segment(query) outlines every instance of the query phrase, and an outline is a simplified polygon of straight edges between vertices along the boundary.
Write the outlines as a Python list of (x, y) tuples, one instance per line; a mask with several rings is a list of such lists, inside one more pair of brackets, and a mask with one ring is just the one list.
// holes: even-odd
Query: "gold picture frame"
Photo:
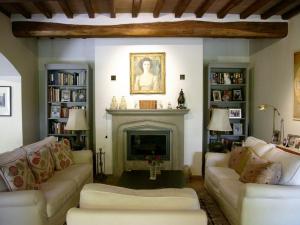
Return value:
[(158, 53), (130, 53), (130, 94), (166, 94), (165, 81), (165, 52), (160, 52)]
[(294, 120), (300, 120), (300, 52), (296, 52), (295, 54), (294, 52), (294, 103), (293, 116)]

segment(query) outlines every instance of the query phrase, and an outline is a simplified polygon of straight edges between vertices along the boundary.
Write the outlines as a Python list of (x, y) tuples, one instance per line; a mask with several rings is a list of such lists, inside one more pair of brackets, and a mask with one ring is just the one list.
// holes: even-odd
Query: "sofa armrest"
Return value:
[(85, 163), (92, 164), (93, 161), (92, 156), (92, 151), (90, 150), (82, 150), (80, 151), (72, 151), (73, 159), (75, 164), (81, 164)]
[(294, 225), (298, 225), (300, 220), (299, 207), (300, 209), (300, 186), (289, 186), (275, 185), (253, 184), (246, 184), (243, 191), (240, 199), (241, 201), (241, 211), (240, 216), (241, 225), (280, 225), (285, 224)]
[(221, 153), (208, 152), (205, 156), (206, 160), (205, 163), (205, 167), (209, 167), (213, 166), (218, 167), (228, 167), (228, 163), (230, 154), (228, 153)]
[(155, 224), (174, 225), (207, 225), (207, 218), (205, 212), (202, 210), (171, 210), (167, 211), (155, 210), (103, 210), (89, 209), (73, 208), (68, 211), (67, 216), (67, 225), (80, 225), (84, 224), (89, 225), (113, 225), (117, 224), (128, 225), (151, 225)]
[(41, 225), (45, 224), (47, 219), (46, 206), (46, 201), (42, 191), (34, 190), (25, 190), (27, 191), (5, 192), (0, 192), (0, 224), (6, 225), (21, 224), (30, 224)]

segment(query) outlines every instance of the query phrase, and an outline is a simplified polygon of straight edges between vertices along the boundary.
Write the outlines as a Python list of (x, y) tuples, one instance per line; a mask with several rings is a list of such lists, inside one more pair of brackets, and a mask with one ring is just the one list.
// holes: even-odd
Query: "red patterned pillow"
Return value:
[(7, 186), (10, 191), (29, 190), (35, 189), (39, 189), (39, 185), (35, 182), (35, 179), (29, 166), (26, 159), (26, 153), (23, 149), (19, 148), (11, 152), (7, 152), (0, 155), (0, 174)]
[(72, 165), (73, 164), (73, 160), (70, 143), (68, 139), (64, 139), (59, 142), (53, 143), (51, 145), (51, 153), (53, 157), (55, 164), (56, 171), (57, 170), (62, 170)]
[(49, 147), (45, 146), (40, 146), (42, 147), (38, 147), (31, 149), (24, 147), (27, 152), (27, 159), (34, 175), (37, 182), (40, 183), (47, 181), (49, 178), (53, 176), (54, 172), (54, 164), (50, 151)]

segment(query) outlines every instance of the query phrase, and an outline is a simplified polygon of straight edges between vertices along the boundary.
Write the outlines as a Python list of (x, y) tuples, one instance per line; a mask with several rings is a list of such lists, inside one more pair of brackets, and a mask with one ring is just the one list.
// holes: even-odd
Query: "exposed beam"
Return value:
[(228, 13), (231, 9), (235, 7), (243, 1), (241, 0), (231, 0), (217, 13), (217, 17), (220, 19), (224, 18)]
[(289, 19), (296, 15), (300, 13), (300, 4), (295, 7), (286, 12), (282, 15), (282, 18), (287, 20), (288, 19)]
[(33, 3), (38, 10), (42, 13), (48, 18), (52, 18), (52, 13), (45, 3), (46, 2), (38, 1), (34, 1)]
[(67, 0), (57, 0), (60, 6), (64, 12), (64, 13), (67, 17), (68, 18), (73, 18), (73, 14), (72, 10), (71, 10)]
[(31, 17), (31, 13), (26, 9), (25, 9), (21, 3), (12, 3), (11, 5), (13, 6), (18, 13), (22, 14), (25, 18), (30, 19)]
[(11, 13), (4, 8), (0, 6), (0, 12), (1, 12), (8, 17), (12, 16), (11, 15)]
[(156, 18), (158, 18), (160, 14), (160, 12), (163, 7), (165, 3), (165, 0), (157, 0), (156, 3), (153, 13), (153, 17)]
[(85, 7), (89, 16), (89, 18), (95, 18), (95, 13), (94, 8), (92, 4), (92, 1), (90, 0), (83, 0)]
[(257, 0), (254, 2), (248, 7), (243, 11), (240, 14), (240, 19), (245, 19), (268, 3), (272, 1), (273, 0)]
[(180, 18), (188, 6), (190, 4), (191, 0), (178, 0), (177, 4), (174, 10), (175, 16), (175, 18)]
[(204, 14), (215, 1), (216, 3), (216, 0), (205, 0), (204, 2), (200, 4), (195, 12), (195, 14), (197, 18), (201, 18)]
[(114, 0), (109, 0), (109, 2), (110, 14), (111, 18), (116, 18), (116, 15), (115, 2)]
[(196, 21), (164, 22), (155, 23), (133, 24), (111, 25), (96, 26), (90, 25), (81, 25), (63, 24), (36, 22), (16, 21), (12, 23), (12, 28), (13, 34), (17, 37), (50, 37), (73, 38), (85, 38), (108, 37), (203, 37), (226, 38), (282, 38), (286, 36), (288, 31), (288, 22), (229, 22), (227, 23)]
[(141, 6), (142, 2), (142, 0), (132, 0), (132, 17), (135, 18), (137, 17), (140, 11)]
[(267, 19), (272, 16), (279, 12), (280, 11), (284, 9), (296, 0), (282, 0), (276, 4), (261, 15), (261, 19)]

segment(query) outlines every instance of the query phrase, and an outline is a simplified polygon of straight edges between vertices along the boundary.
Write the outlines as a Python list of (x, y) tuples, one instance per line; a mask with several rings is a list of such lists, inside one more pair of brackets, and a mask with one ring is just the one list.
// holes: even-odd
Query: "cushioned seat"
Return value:
[(72, 180), (66, 180), (64, 181), (49, 181), (41, 184), (41, 189), (43, 192), (46, 199), (47, 205), (46, 203), (47, 211), (47, 216), (50, 217), (54, 215), (72, 196), (72, 195), (76, 194), (76, 186)]
[(240, 193), (244, 185), (243, 183), (237, 180), (225, 179), (223, 179), (219, 184), (219, 191), (224, 199), (233, 207), (238, 210), (238, 206), (239, 196), (237, 193)]
[(239, 175), (233, 170), (229, 168), (223, 167), (208, 167), (206, 171), (206, 176), (210, 178), (210, 180), (214, 185), (218, 187), (220, 182), (223, 182), (224, 178), (225, 179), (237, 180), (239, 177)]

